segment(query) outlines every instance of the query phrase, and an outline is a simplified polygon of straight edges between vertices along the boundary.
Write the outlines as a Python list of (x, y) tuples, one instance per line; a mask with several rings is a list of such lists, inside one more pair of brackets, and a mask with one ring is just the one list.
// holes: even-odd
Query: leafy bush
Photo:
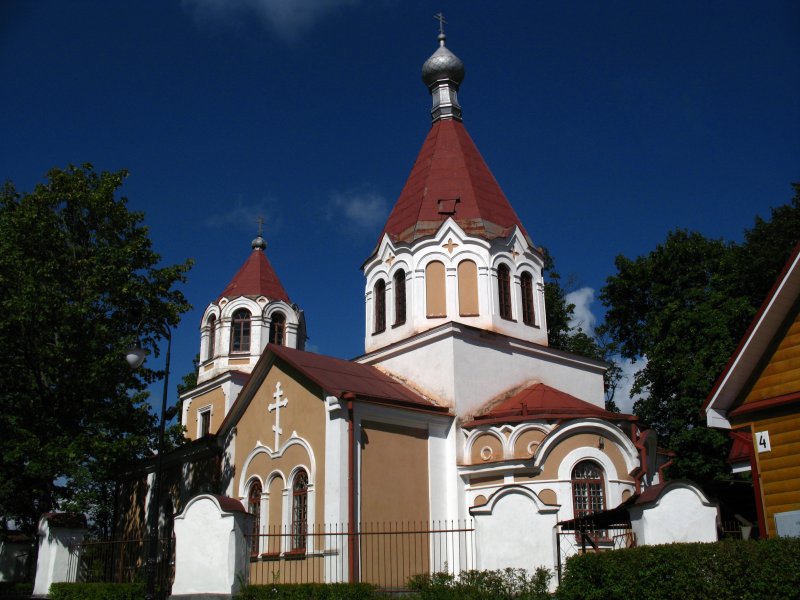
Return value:
[(33, 583), (21, 582), (0, 582), (0, 598), (26, 598), (32, 595), (33, 588)]
[(50, 600), (139, 600), (144, 597), (145, 586), (141, 583), (53, 583), (50, 588), (49, 596)]
[(257, 600), (269, 598), (271, 600), (370, 600), (382, 597), (377, 588), (369, 584), (355, 584), (337, 583), (325, 584), (309, 583), (307, 584), (281, 584), (247, 585), (234, 597), (238, 600)]
[(409, 579), (408, 586), (420, 600), (446, 600), (450, 599), (491, 600), (517, 599), (522, 600), (542, 600), (551, 598), (548, 589), (552, 574), (546, 569), (540, 566), (531, 577), (525, 569), (485, 570), (481, 571), (473, 570), (461, 572), (458, 577), (449, 573), (420, 574)]
[(560, 600), (604, 600), (627, 599), (634, 595), (639, 600), (657, 600), (671, 598), (686, 600), (704, 600), (710, 598), (717, 600), (752, 600), (768, 598), (799, 598), (800, 591), (800, 539), (778, 538), (764, 541), (736, 540), (725, 540), (715, 543), (674, 544), (657, 546), (650, 546), (574, 556), (568, 559), (565, 572), (556, 596)]

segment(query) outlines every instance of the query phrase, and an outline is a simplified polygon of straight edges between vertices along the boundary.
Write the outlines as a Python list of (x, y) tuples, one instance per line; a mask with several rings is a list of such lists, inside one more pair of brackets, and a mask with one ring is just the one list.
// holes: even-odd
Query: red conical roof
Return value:
[(524, 389), (483, 415), (476, 416), (472, 422), (463, 426), (467, 427), (489, 423), (509, 423), (540, 419), (551, 420), (586, 418), (592, 417), (612, 421), (629, 421), (636, 420), (635, 416), (623, 413), (614, 413), (542, 383), (538, 383)]
[(450, 118), (434, 122), (404, 187), (381, 234), (388, 233), (394, 241), (412, 242), (420, 237), (433, 234), (448, 217), (452, 217), (465, 232), (489, 239), (508, 235), (516, 225), (531, 243), (521, 222), (467, 132), (462, 122)]
[(282, 300), (290, 303), (288, 295), (282, 285), (264, 252), (261, 248), (254, 248), (247, 260), (222, 292), (218, 300), (224, 297), (229, 298), (239, 296), (264, 296), (272, 300)]

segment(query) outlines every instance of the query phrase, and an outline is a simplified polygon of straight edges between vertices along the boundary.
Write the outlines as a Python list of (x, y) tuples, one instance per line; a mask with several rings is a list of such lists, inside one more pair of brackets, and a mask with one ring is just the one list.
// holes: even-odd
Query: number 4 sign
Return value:
[(761, 432), (757, 432), (756, 435), (757, 451), (760, 453), (767, 452), (771, 451), (771, 449), (768, 431), (763, 431)]

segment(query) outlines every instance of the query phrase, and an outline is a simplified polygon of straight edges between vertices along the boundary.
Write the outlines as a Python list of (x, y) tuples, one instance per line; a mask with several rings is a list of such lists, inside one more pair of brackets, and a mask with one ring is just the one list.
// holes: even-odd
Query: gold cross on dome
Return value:
[(439, 21), (439, 32), (440, 34), (444, 34), (444, 25), (448, 23), (447, 22), (445, 18), (441, 12), (435, 14), (433, 18)]
[(390, 254), (387, 258), (386, 257), (385, 263), (391, 267), (395, 259), (395, 256)]

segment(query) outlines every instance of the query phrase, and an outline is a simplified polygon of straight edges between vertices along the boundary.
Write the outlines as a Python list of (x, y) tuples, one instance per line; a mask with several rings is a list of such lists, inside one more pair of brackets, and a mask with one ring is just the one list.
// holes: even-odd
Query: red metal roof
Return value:
[(388, 233), (393, 240), (410, 242), (424, 236), (433, 234), (448, 217), (452, 217), (466, 232), (489, 239), (508, 235), (515, 224), (528, 237), (522, 224), (467, 132), (462, 122), (455, 120), (440, 120), (433, 124), (403, 189), (381, 234)]
[(727, 460), (729, 464), (744, 462), (749, 462), (753, 453), (752, 433), (744, 431), (730, 431), (729, 435), (733, 442)]
[(358, 399), (370, 400), (440, 412), (448, 412), (448, 408), (437, 405), (417, 394), (398, 381), (372, 366), (277, 345), (268, 344), (267, 349), (290, 364), (329, 393), (339, 398), (346, 392), (354, 394)]
[(476, 417), (472, 422), (464, 426), (469, 427), (489, 423), (506, 423), (540, 419), (552, 419), (599, 418), (612, 421), (629, 420), (636, 420), (635, 416), (623, 413), (617, 413), (611, 412), (542, 383), (537, 383), (519, 392), (487, 413)]
[(240, 296), (264, 296), (272, 300), (282, 300), (290, 303), (288, 295), (282, 285), (264, 252), (256, 247), (246, 261), (220, 295), (218, 300), (224, 297), (230, 298)]

